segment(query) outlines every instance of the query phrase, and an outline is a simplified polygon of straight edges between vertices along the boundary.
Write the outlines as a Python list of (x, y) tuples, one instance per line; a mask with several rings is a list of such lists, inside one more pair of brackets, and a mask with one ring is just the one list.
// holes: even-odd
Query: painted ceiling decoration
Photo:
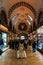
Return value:
[(34, 8), (28, 3), (21, 1), (23, 2), (19, 2), (15, 4), (9, 9), (8, 13), (8, 17), (9, 19), (11, 15), (14, 10), (15, 9), (21, 6), (25, 6), (26, 7), (32, 11), (35, 17), (36, 17), (36, 12)]
[[(0, 23), (3, 22), (3, 25), (5, 23), (8, 24), (8, 27), (9, 27), (9, 31), (13, 32), (15, 35), (16, 33), (18, 34), (18, 33), (22, 32), (23, 33), (25, 32), (29, 34), (29, 33), (31, 33), (38, 28), (37, 27), (40, 27), (43, 24), (43, 10), (42, 9), (43, 9), (43, 2), (42, 2), (43, 0), (0, 0), (0, 4), (1, 6), (0, 6), (0, 12), (2, 12), (3, 10), (5, 10), (5, 14), (7, 14), (7, 19), (6, 19), (6, 15), (3, 14), (3, 15), (2, 14), (0, 15)], [(41, 9), (41, 11), (38, 13), (39, 9)], [(37, 13), (38, 13), (38, 17), (37, 17)], [(39, 19), (37, 20), (37, 19)], [(36, 24), (38, 24), (36, 25)], [(37, 5), (36, 5), (37, 4)], [(8, 19), (8, 20), (7, 19)], [(7, 20), (7, 21), (6, 20)]]
[(12, 22), (20, 15), (18, 14), (15, 15), (11, 18)]
[[(28, 23), (30, 26), (33, 20), (33, 18), (29, 15), (25, 15), (21, 14), (23, 15), (18, 14), (17, 16), (17, 14), (13, 16), (11, 20), (12, 20), (13, 25), (16, 25), (19, 21), (24, 20), (27, 22), (28, 22)], [(20, 17), (20, 18), (19, 19), (19, 17)], [(22, 18), (24, 19), (21, 19)]]
[(18, 28), (20, 31), (24, 31), (27, 30), (27, 25), (26, 24), (21, 22), (18, 27)]

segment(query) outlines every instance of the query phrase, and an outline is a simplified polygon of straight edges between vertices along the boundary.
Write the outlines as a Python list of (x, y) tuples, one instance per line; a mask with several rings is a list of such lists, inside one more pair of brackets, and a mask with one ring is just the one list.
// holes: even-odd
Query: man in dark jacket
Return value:
[(36, 41), (34, 39), (32, 44), (33, 52), (36, 52)]

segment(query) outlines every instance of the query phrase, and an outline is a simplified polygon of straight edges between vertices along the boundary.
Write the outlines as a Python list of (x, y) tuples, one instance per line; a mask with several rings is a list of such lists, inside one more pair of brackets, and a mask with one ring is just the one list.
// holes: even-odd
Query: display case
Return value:
[(38, 51), (39, 51), (43, 54), (42, 50), (43, 52), (43, 33), (38, 33), (37, 35), (37, 39), (38, 43), (37, 41), (37, 47)]
[(4, 45), (5, 48), (7, 45), (7, 33), (3, 32), (2, 33), (2, 37)]

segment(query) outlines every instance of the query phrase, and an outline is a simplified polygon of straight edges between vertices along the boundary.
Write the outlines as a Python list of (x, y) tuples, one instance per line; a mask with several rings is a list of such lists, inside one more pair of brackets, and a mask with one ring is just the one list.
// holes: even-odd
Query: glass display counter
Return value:
[(37, 46), (38, 51), (42, 53), (43, 55), (43, 33), (40, 34), (39, 32), (37, 35), (37, 41), (38, 39)]

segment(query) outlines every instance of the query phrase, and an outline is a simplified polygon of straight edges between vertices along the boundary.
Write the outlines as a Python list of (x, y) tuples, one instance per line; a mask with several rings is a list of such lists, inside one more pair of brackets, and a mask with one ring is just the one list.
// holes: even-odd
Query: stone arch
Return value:
[(15, 4), (9, 9), (8, 13), (8, 17), (9, 19), (11, 15), (13, 11), (13, 10), (21, 6), (24, 6), (30, 9), (33, 13), (36, 18), (36, 12), (34, 8), (29, 4), (25, 2), (19, 2)]
[(21, 36), (26, 36), (24, 37), (28, 38), (28, 34), (25, 32), (19, 32), (21, 33), (17, 34), (17, 37), (21, 38), (19, 37)]
[(3, 8), (0, 10), (1, 18), (1, 24), (6, 26), (7, 28), (8, 26), (8, 22), (6, 13), (4, 9)]
[(40, 11), (38, 15), (37, 23), (38, 27), (42, 26), (43, 24), (43, 11)]

